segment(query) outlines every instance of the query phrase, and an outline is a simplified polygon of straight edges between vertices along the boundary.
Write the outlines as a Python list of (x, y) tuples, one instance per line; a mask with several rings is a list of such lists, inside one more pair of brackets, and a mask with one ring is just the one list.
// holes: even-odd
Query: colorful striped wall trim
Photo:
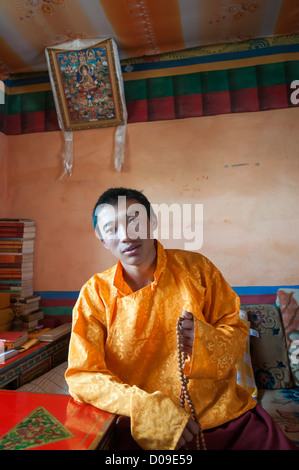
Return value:
[(135, 80), (125, 82), (125, 88), (129, 122), (134, 122), (178, 119), (232, 113), (260, 111), (298, 106), (292, 102), (291, 98), (294, 91), (291, 87), (291, 83), (299, 77), (299, 61), (292, 61), (229, 69), (192, 73), (181, 75), (176, 75)]
[[(49, 318), (54, 318), (61, 322), (70, 322), (73, 308), (79, 295), (79, 291), (40, 291), (35, 293), (41, 296), (40, 308), (44, 311), (44, 314)], [(233, 287), (234, 291), (240, 296), (241, 305), (264, 304), (275, 304), (276, 300), (276, 296), (278, 289), (283, 288), (299, 289), (299, 285), (284, 285), (282, 286), (263, 286), (241, 287)]]
[[(261, 111), (286, 108), (299, 106), (299, 92), (291, 88), (291, 84), (299, 79), (299, 35), (280, 39), (275, 42), (266, 40), (244, 42), (240, 44), (189, 50), (152, 57), (125, 60), (121, 62), (129, 123), (179, 119), (222, 114)], [(12, 135), (59, 130), (55, 107), (48, 74), (44, 73), (14, 76), (5, 81), (5, 103), (0, 105), (0, 131), (8, 135)], [(295, 92), (297, 100), (291, 99)]]
[[(128, 123), (170, 120), (233, 113), (253, 112), (295, 107), (299, 107), (299, 100), (295, 101), (291, 99), (297, 91), (290, 87), (294, 81), (299, 79), (299, 60), (271, 64), (205, 72), (200, 72), (132, 80), (124, 82), (126, 101), (128, 113)], [(59, 129), (53, 97), (51, 89), (29, 93), (6, 94), (4, 105), (0, 105), (0, 131), (8, 135), (16, 135), (29, 133), (55, 131)]]
[(39, 291), (34, 293), (41, 296), (40, 307), (44, 314), (48, 318), (53, 318), (64, 323), (65, 322), (71, 322), (72, 316), (72, 311), (77, 299), (79, 295), (79, 291)]

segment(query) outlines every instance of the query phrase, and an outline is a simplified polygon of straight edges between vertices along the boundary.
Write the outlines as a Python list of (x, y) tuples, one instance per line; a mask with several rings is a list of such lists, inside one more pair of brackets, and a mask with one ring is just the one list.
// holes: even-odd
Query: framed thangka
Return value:
[(124, 108), (121, 93), (119, 77), (113, 46), (111, 39), (107, 39), (78, 50), (66, 48), (48, 48), (48, 60), (52, 79), (55, 85), (56, 96), (64, 131), (69, 131), (111, 126), (120, 126), (124, 124)]

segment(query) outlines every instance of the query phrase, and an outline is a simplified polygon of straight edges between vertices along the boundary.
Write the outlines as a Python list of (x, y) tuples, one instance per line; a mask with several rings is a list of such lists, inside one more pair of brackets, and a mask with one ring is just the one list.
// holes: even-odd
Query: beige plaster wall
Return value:
[[(74, 136), (74, 165), (72, 177), (60, 180), (63, 140), (60, 132), (54, 132), (8, 137), (8, 161), (7, 176), (9, 183), (6, 190), (5, 215), (9, 217), (26, 217), (35, 219), (37, 226), (34, 289), (40, 291), (51, 290), (78, 291), (83, 283), (96, 272), (110, 267), (115, 261), (96, 239), (91, 224), (91, 213), (98, 196), (110, 186), (125, 186), (143, 190), (153, 203), (202, 203), (204, 219), (203, 245), (200, 251), (216, 264), (232, 286), (244, 286), (298, 284), (299, 182), (299, 135), (298, 130), (299, 108), (281, 110), (255, 113), (212, 116), (181, 120), (132, 124), (128, 125), (126, 157), (123, 169), (119, 174), (113, 168), (113, 143), (114, 129), (102, 129), (76, 132)], [(181, 247), (178, 240), (166, 244)]]

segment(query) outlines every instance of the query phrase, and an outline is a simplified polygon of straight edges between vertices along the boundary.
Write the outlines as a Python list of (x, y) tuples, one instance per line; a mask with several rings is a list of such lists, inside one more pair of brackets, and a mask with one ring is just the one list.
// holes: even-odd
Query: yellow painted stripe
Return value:
[(34, 84), (30, 85), (11, 87), (5, 87), (5, 93), (8, 95), (12, 95), (37, 92), (47, 91), (51, 90), (51, 85), (48, 81), (48, 83)]

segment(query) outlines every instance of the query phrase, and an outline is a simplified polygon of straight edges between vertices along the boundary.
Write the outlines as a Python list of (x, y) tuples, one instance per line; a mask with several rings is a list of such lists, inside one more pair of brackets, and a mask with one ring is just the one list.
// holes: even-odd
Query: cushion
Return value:
[(292, 388), (294, 389), (270, 390), (264, 390), (259, 393), (259, 400), (260, 404), (280, 427), (286, 436), (298, 446), (299, 446), (299, 388)]
[(282, 320), (279, 310), (275, 305), (263, 304), (251, 305), (242, 306), (242, 310), (246, 311), (251, 327), (259, 332), (259, 337), (250, 336), (251, 354), (251, 358), (256, 382), (258, 389), (272, 389), (291, 388), (293, 384), (290, 369), (285, 336)]
[[(238, 362), (236, 366), (237, 370), (237, 383), (244, 388), (257, 400), (257, 393), (258, 393), (253, 370), (250, 353), (250, 335), (248, 335), (245, 351), (242, 359)], [(240, 310), (240, 317), (250, 326), (247, 315), (245, 311)], [(251, 329), (251, 334), (253, 333)]]
[(277, 299), (276, 303), (281, 312), (286, 336), (287, 349), (293, 381), (295, 386), (299, 387), (299, 289), (294, 289), (280, 288), (277, 293)]
[(69, 395), (69, 391), (68, 386), (65, 379), (65, 374), (68, 364), (69, 363), (65, 362), (52, 369), (48, 372), (28, 383), (18, 388), (17, 390), (23, 392), (41, 393), (58, 394)]

